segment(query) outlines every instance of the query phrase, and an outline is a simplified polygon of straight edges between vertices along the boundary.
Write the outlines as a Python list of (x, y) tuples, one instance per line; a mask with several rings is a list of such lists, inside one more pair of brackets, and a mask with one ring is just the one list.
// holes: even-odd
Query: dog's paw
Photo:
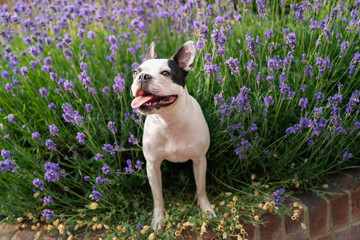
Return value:
[(213, 208), (212, 208), (210, 203), (207, 198), (204, 198), (200, 201), (199, 199), (198, 203), (203, 212), (209, 214), (209, 217), (215, 217), (217, 216)]
[(165, 217), (163, 213), (158, 213), (160, 214), (154, 214), (151, 225), (154, 231), (158, 231), (164, 228), (165, 227), (164, 220)]

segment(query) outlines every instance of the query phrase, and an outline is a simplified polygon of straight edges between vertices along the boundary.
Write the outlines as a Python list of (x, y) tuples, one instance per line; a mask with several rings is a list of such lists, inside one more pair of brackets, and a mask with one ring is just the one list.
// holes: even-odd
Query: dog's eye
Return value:
[(170, 76), (170, 73), (168, 71), (164, 71), (160, 73), (162, 74), (160, 75), (166, 76)]
[(133, 76), (134, 75), (138, 74), (137, 70), (134, 70), (133, 72)]

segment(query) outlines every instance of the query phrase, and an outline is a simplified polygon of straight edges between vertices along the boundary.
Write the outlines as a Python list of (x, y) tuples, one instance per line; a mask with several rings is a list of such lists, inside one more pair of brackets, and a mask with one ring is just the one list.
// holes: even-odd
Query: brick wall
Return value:
[[(253, 226), (249, 224), (244, 226), (249, 234), (248, 237), (249, 240), (333, 240), (360, 240), (360, 169), (353, 169), (328, 177), (320, 186), (326, 186), (326, 188), (319, 189), (329, 193), (322, 196), (316, 196), (312, 194), (306, 194), (297, 196), (301, 201), (303, 211), (299, 219), (296, 221), (291, 220), (291, 218), (287, 216), (281, 219), (273, 215), (269, 214), (264, 217), (265, 226)], [(301, 222), (306, 225), (301, 226)]]

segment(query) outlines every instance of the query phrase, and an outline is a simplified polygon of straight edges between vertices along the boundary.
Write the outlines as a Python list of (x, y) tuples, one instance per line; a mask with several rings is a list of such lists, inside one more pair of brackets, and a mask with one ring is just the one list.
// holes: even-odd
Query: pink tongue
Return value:
[(148, 95), (150, 96), (139, 96), (133, 99), (131, 103), (131, 107), (133, 108), (137, 108), (144, 104), (145, 103), (149, 101), (155, 96), (152, 95)]

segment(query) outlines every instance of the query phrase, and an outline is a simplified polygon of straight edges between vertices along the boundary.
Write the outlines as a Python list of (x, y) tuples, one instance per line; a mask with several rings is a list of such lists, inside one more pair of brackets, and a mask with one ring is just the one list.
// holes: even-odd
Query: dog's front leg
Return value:
[(205, 156), (197, 159), (193, 159), (193, 167), (196, 184), (197, 189), (197, 193), (198, 203), (203, 212), (205, 212), (209, 213), (211, 217), (216, 217), (215, 211), (213, 210), (209, 201), (207, 197), (206, 190), (206, 171), (207, 165), (206, 158)]
[(161, 166), (161, 161), (148, 161), (147, 159), (147, 173), (152, 192), (154, 201), (154, 210), (152, 222), (152, 226), (155, 231), (157, 231), (164, 227), (163, 226), (162, 220), (164, 219), (165, 215), (164, 203), (162, 191), (162, 187)]

